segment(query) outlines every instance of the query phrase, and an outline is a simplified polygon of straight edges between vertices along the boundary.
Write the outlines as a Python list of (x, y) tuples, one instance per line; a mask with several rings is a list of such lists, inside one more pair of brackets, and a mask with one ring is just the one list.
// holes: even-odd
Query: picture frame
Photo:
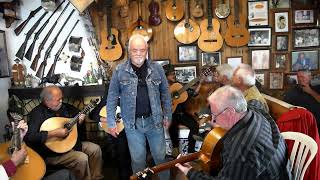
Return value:
[(273, 9), (282, 8), (290, 8), (290, 0), (279, 0), (277, 1), (273, 0), (269, 0), (269, 7)]
[(178, 66), (174, 67), (177, 82), (184, 83), (188, 83), (197, 77), (197, 67), (196, 65), (192, 65), (190, 66)]
[(248, 1), (248, 18), (249, 26), (267, 26), (268, 24), (268, 0), (263, 0), (261, 1)]
[(288, 51), (288, 44), (289, 46), (288, 40), (288, 38), (289, 40), (288, 35), (277, 35), (276, 38), (276, 50), (279, 51)]
[(5, 31), (1, 30), (0, 31), (0, 78), (10, 77), (11, 75), (11, 71), (10, 73), (11, 68), (9, 62), (7, 51), (6, 42), (6, 38)]
[(271, 46), (271, 38), (272, 40), (271, 32), (271, 28), (250, 28), (248, 29), (250, 37), (249, 41), (248, 46), (255, 47), (267, 46)]
[(195, 45), (178, 45), (178, 52), (177, 50), (178, 54), (178, 62), (188, 62), (192, 61), (190, 62), (198, 61), (198, 47)]
[(170, 64), (170, 59), (157, 59), (153, 61), (161, 65), (162, 66), (169, 64)]
[(303, 24), (315, 24), (315, 11), (312, 9), (295, 9), (297, 10), (293, 10), (293, 14), (294, 24), (298, 25)]
[(232, 57), (227, 57), (227, 64), (228, 64), (234, 69), (239, 65), (242, 63), (242, 56), (236, 56)]
[(262, 86), (265, 86), (265, 73), (255, 73), (256, 79)]
[(276, 53), (274, 54), (273, 55), (273, 65), (274, 69), (286, 69), (289, 59), (288, 58), (288, 54), (286, 53)]
[(320, 43), (320, 29), (318, 28), (304, 28), (302, 29), (294, 29), (292, 35), (293, 48), (295, 49), (299, 48), (318, 47), (319, 47)]
[(274, 15), (274, 32), (278, 33), (283, 32), (289, 32), (289, 26), (290, 22), (289, 17), (289, 12), (287, 11), (285, 12), (275, 12)]
[(283, 73), (281, 72), (270, 72), (269, 85), (269, 89), (283, 89)]
[(290, 74), (286, 75), (286, 84), (289, 85), (293, 85), (298, 84), (298, 79), (296, 74)]
[(292, 51), (291, 56), (291, 71), (308, 70), (317, 70), (319, 65), (318, 62), (318, 50), (307, 50), (305, 51)]
[(201, 60), (202, 66), (216, 66), (221, 64), (221, 52), (215, 52), (211, 53), (205, 52), (201, 52)]
[(251, 64), (253, 69), (256, 70), (270, 69), (270, 49), (253, 49), (250, 51), (251, 57)]

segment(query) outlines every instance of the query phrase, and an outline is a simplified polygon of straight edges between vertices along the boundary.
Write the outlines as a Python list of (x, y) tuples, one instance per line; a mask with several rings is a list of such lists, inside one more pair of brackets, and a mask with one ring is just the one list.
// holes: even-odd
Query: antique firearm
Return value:
[(66, 0), (63, 0), (55, 10), (50, 16), (39, 29), (35, 34), (33, 40), (32, 44), (29, 47), (25, 55), (25, 58), (29, 60), (31, 60), (32, 56), (32, 55), (36, 41), (38, 40), (41, 33), (46, 26), (49, 22), (52, 17), (65, 1)]
[(70, 3), (68, 3), (59, 16), (53, 24), (52, 26), (40, 44), (38, 48), (38, 50), (36, 56), (34, 58), (30, 67), (32, 70), (36, 71), (38, 63), (38, 59), (39, 60), (41, 55), (41, 51), (42, 51), (44, 47), (46, 42), (49, 38), (52, 32), (53, 31), (62, 15), (65, 11)]
[(59, 36), (65, 26), (74, 12), (75, 10), (73, 9), (71, 13), (69, 15), (60, 29), (54, 38), (51, 42), (49, 46), (46, 50), (43, 61), (41, 63), (36, 74), (36, 76), (40, 78), (41, 80), (44, 74), (45, 68), (47, 64), (47, 59), (48, 59), (53, 48), (56, 43)]
[(41, 21), (48, 12), (44, 12), (43, 14), (37, 21), (28, 31), (27, 33), (24, 41), (17, 52), (15, 56), (21, 60), (23, 60), (24, 55), (28, 40), (29, 40), (33, 33), (36, 29), (40, 23)]
[(30, 20), (32, 18), (40, 11), (42, 7), (40, 5), (38, 8), (30, 12), (30, 13), (26, 20), (21, 23), (18, 27), (16, 27), (14, 31), (17, 36), (20, 34), (26, 25)]

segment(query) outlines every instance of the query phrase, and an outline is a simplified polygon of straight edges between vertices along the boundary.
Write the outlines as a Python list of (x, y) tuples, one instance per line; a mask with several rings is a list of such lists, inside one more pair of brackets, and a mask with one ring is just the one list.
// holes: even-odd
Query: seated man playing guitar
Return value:
[[(28, 120), (29, 130), (24, 138), (27, 145), (36, 150), (44, 159), (46, 163), (54, 166), (57, 165), (63, 166), (71, 170), (77, 178), (83, 180), (100, 179), (104, 178), (101, 173), (102, 163), (102, 153), (100, 147), (93, 143), (85, 141), (81, 142), (80, 137), (76, 139), (76, 143), (72, 150), (64, 153), (56, 153), (49, 149), (45, 144), (47, 140), (53, 137), (62, 138), (66, 138), (69, 134), (68, 128), (59, 128), (49, 131), (40, 131), (41, 126), (48, 118), (55, 117), (65, 117), (70, 118), (75, 116), (80, 111), (72, 106), (62, 102), (62, 92), (58, 86), (49, 86), (42, 89), (40, 96), (42, 102), (30, 112), (29, 121)], [(81, 114), (78, 118), (79, 120), (77, 124), (78, 128), (81, 128), (81, 124), (83, 123), (85, 115)], [(79, 129), (77, 130), (81, 132), (83, 130)]]

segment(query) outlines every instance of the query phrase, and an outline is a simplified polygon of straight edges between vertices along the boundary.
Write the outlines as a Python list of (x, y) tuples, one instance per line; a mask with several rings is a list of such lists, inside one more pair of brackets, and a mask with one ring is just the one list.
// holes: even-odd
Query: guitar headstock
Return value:
[(151, 179), (151, 177), (154, 173), (154, 171), (152, 169), (148, 168), (147, 168), (142, 171), (137, 172), (136, 175), (138, 180)]

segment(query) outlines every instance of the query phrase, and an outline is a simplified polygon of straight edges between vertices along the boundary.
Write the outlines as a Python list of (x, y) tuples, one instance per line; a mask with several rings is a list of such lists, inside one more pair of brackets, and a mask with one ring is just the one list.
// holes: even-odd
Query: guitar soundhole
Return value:
[(172, 94), (172, 98), (177, 99), (180, 97), (180, 96), (178, 92), (175, 92)]

